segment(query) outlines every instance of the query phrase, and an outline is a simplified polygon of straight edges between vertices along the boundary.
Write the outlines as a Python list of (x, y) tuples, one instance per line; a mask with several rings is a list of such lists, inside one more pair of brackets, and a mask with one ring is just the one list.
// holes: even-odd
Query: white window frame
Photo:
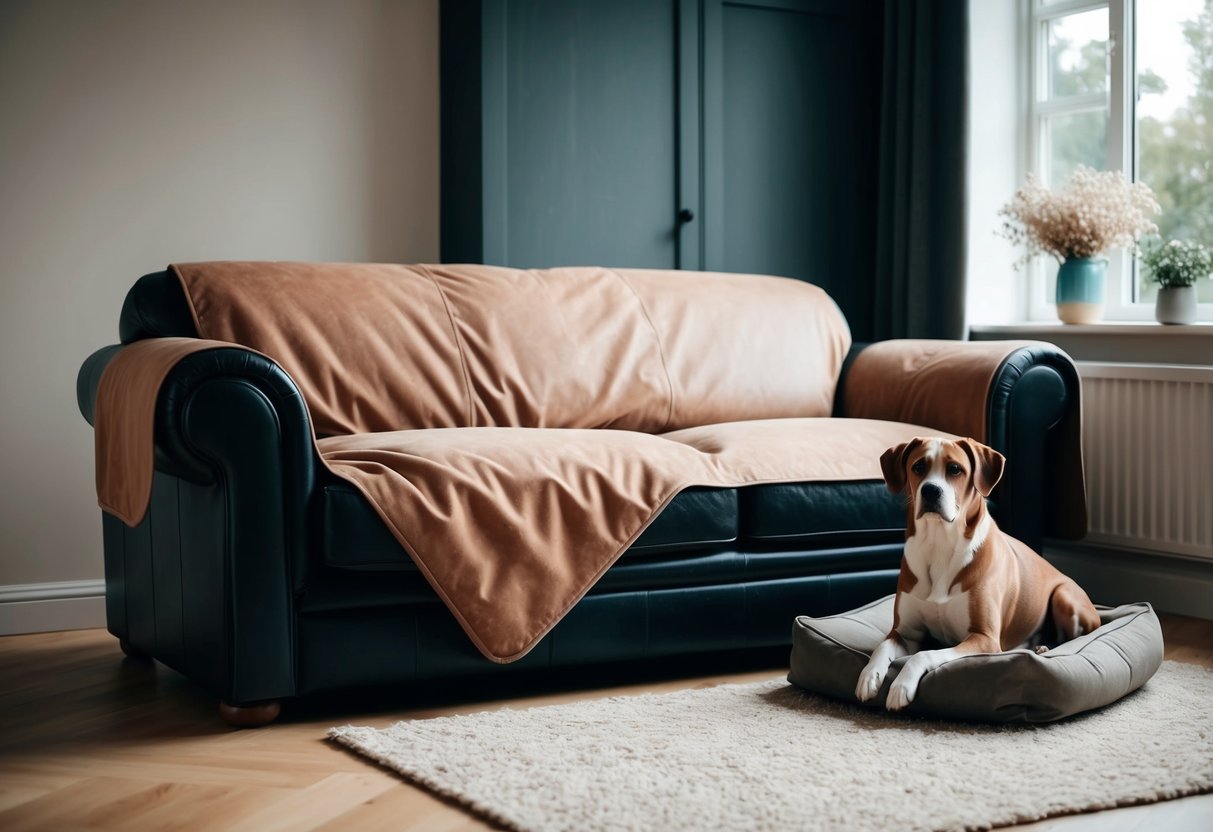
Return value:
[[(1027, 41), (1023, 54), (1028, 55), (1028, 115), (1025, 136), (1029, 169), (1045, 182), (1049, 181), (1045, 125), (1049, 116), (1108, 108), (1106, 170), (1124, 170), (1131, 180), (1136, 180), (1138, 171), (1136, 144), (1136, 87), (1134, 30), (1137, 1), (1133, 0), (1059, 0), (1047, 3), (1042, 0), (1029, 0), (1028, 24), (1024, 28)], [(1109, 14), (1110, 75), (1107, 95), (1078, 96), (1060, 101), (1048, 101), (1048, 23), (1055, 18), (1106, 7)], [(1117, 250), (1106, 253), (1109, 264), (1106, 283), (1104, 321), (1154, 321), (1154, 304), (1134, 301), (1135, 264), (1129, 252)], [(1046, 295), (1046, 258), (1041, 256), (1027, 268), (1028, 319), (1056, 321), (1057, 315), (1053, 298)], [(1198, 309), (1198, 320), (1213, 321), (1213, 303), (1201, 303)]]

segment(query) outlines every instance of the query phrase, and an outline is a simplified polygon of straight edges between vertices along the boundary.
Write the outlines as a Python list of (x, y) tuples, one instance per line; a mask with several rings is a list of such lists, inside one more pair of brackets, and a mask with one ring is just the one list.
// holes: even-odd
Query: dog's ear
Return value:
[(1000, 480), (1004, 470), (1005, 458), (1002, 454), (989, 447), (970, 438), (959, 439), (959, 444), (964, 448), (970, 459), (973, 472), (973, 481), (976, 488), (983, 497), (987, 497)]
[(880, 462), (885, 481), (889, 491), (894, 494), (900, 494), (905, 488), (907, 479), (906, 464), (909, 455), (923, 443), (922, 438), (916, 438), (908, 442), (892, 447), (887, 450), (882, 454)]

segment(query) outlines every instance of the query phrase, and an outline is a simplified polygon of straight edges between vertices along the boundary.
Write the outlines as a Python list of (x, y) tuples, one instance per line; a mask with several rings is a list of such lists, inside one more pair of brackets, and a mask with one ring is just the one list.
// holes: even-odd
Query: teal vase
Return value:
[(1104, 287), (1108, 260), (1088, 258), (1068, 258), (1059, 267), (1056, 284), (1056, 300), (1058, 315), (1063, 322), (1069, 324), (1087, 324), (1101, 321), (1104, 309)]

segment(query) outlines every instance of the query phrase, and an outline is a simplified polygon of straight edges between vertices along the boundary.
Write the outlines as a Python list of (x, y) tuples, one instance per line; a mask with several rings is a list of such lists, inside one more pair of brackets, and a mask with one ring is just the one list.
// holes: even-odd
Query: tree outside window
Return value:
[[(1213, 246), (1213, 0), (1186, 4), (1193, 7), (1171, 38), (1150, 38), (1151, 28), (1169, 22), (1157, 19), (1160, 9), (1171, 4), (1145, 5), (1138, 10), (1138, 177), (1150, 185), (1157, 195), (1163, 210), (1158, 222), (1162, 238), (1189, 240)], [(1152, 64), (1179, 56), (1164, 51), (1167, 41), (1186, 58), (1186, 67), (1175, 66), (1172, 71), (1157, 72)], [(1199, 300), (1213, 303), (1213, 280), (1198, 282)], [(1139, 299), (1153, 301), (1156, 287), (1143, 281)], [(1165, 107), (1152, 106), (1151, 98), (1167, 100)]]
[[(1133, 149), (1124, 164), (1135, 161), (1134, 178), (1151, 185), (1163, 209), (1157, 221), (1162, 238), (1189, 240), (1213, 246), (1213, 0), (1170, 0), (1134, 4), (1135, 99), (1124, 110), (1126, 119), (1132, 119)], [(1046, 10), (1039, 52), (1038, 106), (1041, 118), (1038, 139), (1039, 170), (1050, 184), (1058, 185), (1081, 163), (1100, 170), (1109, 166), (1109, 138), (1119, 127), (1111, 122), (1110, 97), (1120, 88), (1111, 82), (1114, 62), (1110, 52), (1118, 46), (1110, 42), (1108, 6), (1055, 15)], [(1137, 269), (1131, 298), (1139, 303), (1153, 303), (1157, 288)], [(1213, 304), (1213, 280), (1198, 282), (1199, 301)], [(1045, 275), (1047, 296), (1051, 296), (1054, 266), (1049, 264)]]

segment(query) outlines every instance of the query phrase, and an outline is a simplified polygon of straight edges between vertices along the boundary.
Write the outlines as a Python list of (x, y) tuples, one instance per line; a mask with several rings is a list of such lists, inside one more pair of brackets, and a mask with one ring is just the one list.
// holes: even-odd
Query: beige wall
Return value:
[(0, 590), (9, 585), (94, 579), (102, 575), (100, 520), (93, 488), (92, 432), (79, 414), (73, 393), (77, 370), (90, 351), (117, 340), (117, 319), (124, 293), (136, 277), (177, 260), (252, 259), (432, 261), (438, 258), (438, 0), (75, 0), (1, 1), (0, 22)]

